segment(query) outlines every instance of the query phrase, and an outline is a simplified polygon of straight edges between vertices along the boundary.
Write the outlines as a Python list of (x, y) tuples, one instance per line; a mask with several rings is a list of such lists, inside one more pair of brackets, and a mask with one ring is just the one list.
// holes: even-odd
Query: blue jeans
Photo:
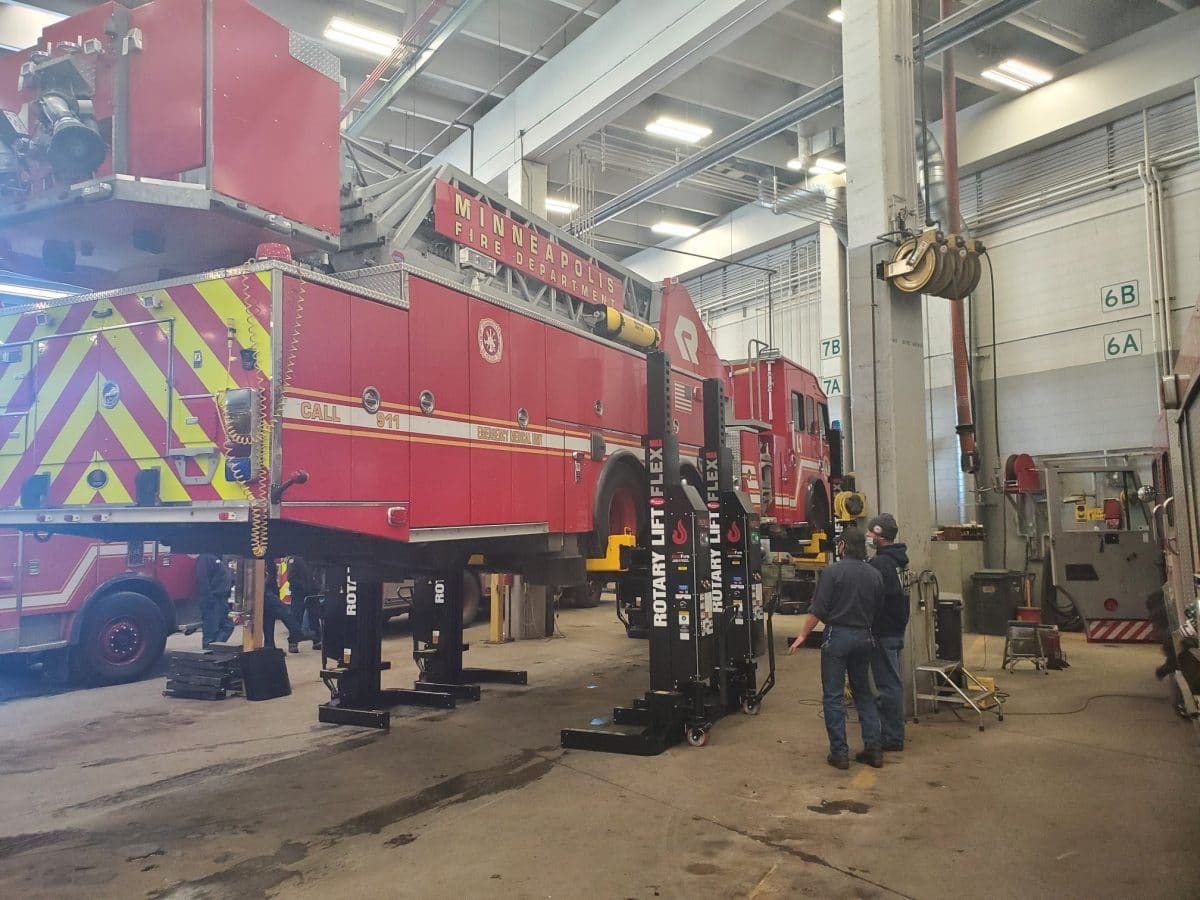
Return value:
[(830, 744), (830, 755), (845, 757), (849, 755), (847, 740), (843, 693), (845, 680), (848, 675), (861, 726), (864, 750), (879, 750), (881, 746), (879, 712), (870, 685), (869, 677), (873, 640), (870, 630), (826, 625), (821, 655), (824, 718)]
[(904, 706), (904, 687), (901, 672), (901, 655), (904, 645), (904, 635), (885, 635), (876, 637), (876, 646), (872, 655), (871, 666), (878, 697), (878, 708), (881, 727), (882, 744), (890, 746), (904, 744), (905, 711)]

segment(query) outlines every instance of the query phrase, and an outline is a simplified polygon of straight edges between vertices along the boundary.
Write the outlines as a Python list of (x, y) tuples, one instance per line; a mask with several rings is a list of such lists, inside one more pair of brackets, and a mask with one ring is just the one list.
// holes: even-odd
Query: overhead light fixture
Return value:
[(805, 158), (799, 156), (787, 161), (786, 166), (789, 170), (796, 171), (801, 171), (805, 168), (806, 164)]
[(702, 229), (694, 226), (666, 221), (661, 221), (650, 227), (653, 233), (665, 236), (686, 238), (693, 236), (698, 233)]
[(569, 214), (579, 210), (579, 204), (571, 202), (562, 198), (547, 197), (545, 201), (545, 207), (547, 211), (560, 214)]
[(349, 20), (336, 16), (331, 19), (324, 32), (324, 37), (328, 40), (348, 46), (381, 57), (390, 55), (400, 42), (400, 38), (396, 35), (361, 25)]
[(1046, 83), (1053, 79), (1053, 73), (1014, 58), (1008, 58), (994, 67), (983, 70), (981, 74), (984, 78), (1012, 89), (1023, 92)]
[(668, 116), (660, 116), (645, 126), (645, 132), (659, 136), (665, 137), (685, 143), (693, 144), (711, 135), (712, 129), (706, 126), (681, 120)]
[(1042, 85), (1052, 80), (1053, 74), (1049, 71), (1014, 58), (1009, 58), (1000, 63), (996, 68), (1009, 75), (1020, 80), (1028, 82), (1034, 85)]
[(839, 6), (829, 11), (828, 16), (829, 19), (839, 24), (843, 23), (844, 19), (844, 15), (842, 10)]
[(72, 296), (74, 292), (45, 288), (41, 288), (29, 285), (10, 283), (0, 283), (0, 295), (6, 295), (26, 298), (34, 300), (52, 300)]
[(846, 168), (845, 163), (837, 160), (826, 158), (817, 158), (809, 169), (809, 174), (818, 175), (837, 174), (845, 172)]

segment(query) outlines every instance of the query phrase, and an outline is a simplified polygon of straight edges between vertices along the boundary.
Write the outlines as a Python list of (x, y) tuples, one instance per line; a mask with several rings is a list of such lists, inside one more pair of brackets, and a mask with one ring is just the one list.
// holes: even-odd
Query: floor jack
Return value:
[(389, 729), (391, 707), (404, 705), (446, 709), (454, 708), (458, 699), (480, 699), (479, 681), (527, 684), (527, 672), (463, 668), (462, 655), (469, 647), (463, 642), (462, 574), (418, 578), (413, 593), (412, 626), (415, 657), (421, 676), (412, 689), (381, 688), (381, 672), (392, 666), (382, 659), (381, 646), (384, 620), (382, 582), (357, 582), (349, 568), (332, 611), (327, 611), (324, 653), (338, 652), (333, 665), (322, 668), (321, 678), (330, 692), (331, 700), (319, 706), (319, 722)]
[(637, 625), (648, 631), (650, 690), (630, 707), (619, 707), (613, 710), (612, 729), (564, 729), (560, 735), (563, 748), (655, 756), (684, 738), (695, 747), (706, 744), (713, 724), (725, 711), (722, 694), (713, 688), (716, 675), (727, 667), (718, 661), (719, 649), (715, 630), (709, 551), (705, 544), (710, 525), (708, 511), (696, 488), (681, 482), (679, 450), (671, 425), (670, 360), (659, 350), (648, 355), (648, 409), (647, 468), (650, 475), (650, 559), (644, 558), (627, 573), (627, 598), (636, 599)]

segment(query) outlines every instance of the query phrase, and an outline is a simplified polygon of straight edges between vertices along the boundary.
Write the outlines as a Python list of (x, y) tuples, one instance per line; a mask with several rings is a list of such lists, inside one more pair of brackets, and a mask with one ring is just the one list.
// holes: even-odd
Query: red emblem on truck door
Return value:
[(480, 354), (488, 363), (497, 363), (501, 360), (503, 352), (503, 339), (501, 327), (496, 321), (490, 318), (482, 318), (479, 323), (477, 334)]

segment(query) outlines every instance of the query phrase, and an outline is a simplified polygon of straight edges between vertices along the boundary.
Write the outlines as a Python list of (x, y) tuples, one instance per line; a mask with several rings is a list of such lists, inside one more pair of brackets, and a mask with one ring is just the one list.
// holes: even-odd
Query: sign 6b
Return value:
[(1104, 359), (1109, 360), (1142, 354), (1142, 333), (1140, 328), (1127, 331), (1104, 335)]
[(1137, 280), (1114, 284), (1101, 288), (1102, 312), (1108, 312), (1136, 308), (1139, 304), (1139, 285)]

